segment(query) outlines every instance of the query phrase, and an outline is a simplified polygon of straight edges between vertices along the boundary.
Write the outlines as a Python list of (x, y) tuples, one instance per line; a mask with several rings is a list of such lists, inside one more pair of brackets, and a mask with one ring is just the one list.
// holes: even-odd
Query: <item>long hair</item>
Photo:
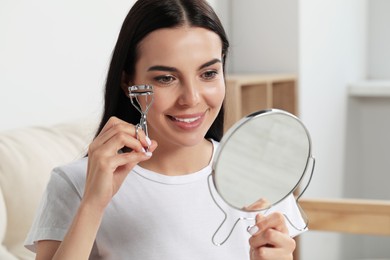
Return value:
[[(110, 117), (115, 116), (123, 120), (133, 124), (138, 124), (140, 115), (138, 111), (131, 105), (129, 99), (121, 88), (122, 74), (124, 72), (132, 79), (134, 75), (138, 52), (138, 45), (142, 39), (150, 33), (158, 29), (179, 27), (188, 24), (189, 26), (205, 28), (218, 34), (222, 43), (223, 71), (225, 71), (225, 65), (229, 44), (225, 31), (218, 17), (214, 11), (205, 0), (138, 0), (132, 7), (124, 21), (117, 40), (112, 56), (105, 85), (104, 112), (96, 135), (98, 135)], [(218, 141), (222, 138), (224, 121), (224, 108), (222, 104), (221, 109), (215, 120), (206, 134), (205, 138), (211, 138)]]

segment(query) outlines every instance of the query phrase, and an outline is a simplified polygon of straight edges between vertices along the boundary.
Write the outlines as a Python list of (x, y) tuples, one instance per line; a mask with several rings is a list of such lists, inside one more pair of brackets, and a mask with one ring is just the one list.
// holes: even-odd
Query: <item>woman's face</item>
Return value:
[(154, 102), (147, 115), (149, 136), (161, 145), (166, 144), (184, 146), (193, 146), (204, 140), (205, 135), (215, 119), (222, 105), (225, 94), (225, 87), (223, 74), (222, 53), (222, 44), (218, 35), (210, 30), (197, 27), (178, 27), (180, 28), (159, 29), (149, 34), (140, 42), (135, 70), (136, 71), (133, 84), (151, 84), (154, 88)]

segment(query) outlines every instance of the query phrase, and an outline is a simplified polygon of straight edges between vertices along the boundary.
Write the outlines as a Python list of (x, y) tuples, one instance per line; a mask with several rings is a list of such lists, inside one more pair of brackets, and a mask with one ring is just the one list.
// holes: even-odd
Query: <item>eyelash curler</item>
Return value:
[[(151, 85), (134, 85), (128, 87), (129, 95), (131, 103), (140, 113), (141, 115), (140, 121), (136, 126), (136, 138), (139, 140), (138, 132), (140, 127), (145, 133), (147, 137), (148, 135), (147, 122), (147, 114), (154, 101), (154, 95), (153, 86)], [(145, 103), (144, 109), (142, 106), (140, 101), (141, 97), (144, 97)]]

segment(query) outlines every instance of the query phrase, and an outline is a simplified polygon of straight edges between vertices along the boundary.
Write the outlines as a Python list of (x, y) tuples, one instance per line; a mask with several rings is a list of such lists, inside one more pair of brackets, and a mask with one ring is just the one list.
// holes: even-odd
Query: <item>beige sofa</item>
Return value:
[(52, 168), (76, 159), (85, 155), (89, 143), (95, 132), (96, 124), (89, 119), (50, 126), (28, 127), (0, 132), (0, 253), (0, 260), (23, 259), (34, 259), (35, 255), (23, 247), (24, 240), (32, 222), (36, 209), (46, 185)]

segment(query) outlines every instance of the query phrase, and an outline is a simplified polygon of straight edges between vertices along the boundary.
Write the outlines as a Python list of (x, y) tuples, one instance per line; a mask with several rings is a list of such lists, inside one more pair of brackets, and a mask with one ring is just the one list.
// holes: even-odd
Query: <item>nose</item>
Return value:
[(181, 86), (181, 91), (180, 96), (178, 102), (181, 106), (194, 106), (198, 104), (200, 100), (200, 86), (194, 82), (187, 82)]

